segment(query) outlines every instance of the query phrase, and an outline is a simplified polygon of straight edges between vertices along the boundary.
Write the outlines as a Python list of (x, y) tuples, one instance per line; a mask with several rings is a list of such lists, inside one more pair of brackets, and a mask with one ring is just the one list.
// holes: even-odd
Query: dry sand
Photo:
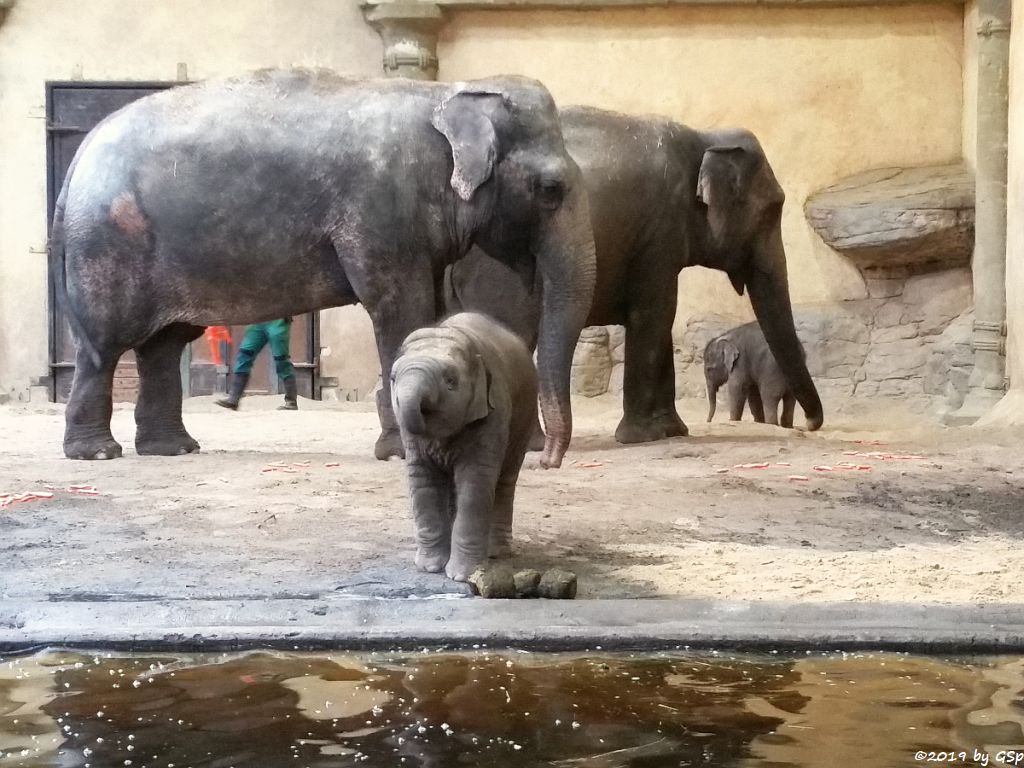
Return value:
[[(1024, 432), (942, 428), (902, 407), (880, 415), (875, 403), (849, 404), (817, 434), (743, 422), (704, 424), (704, 401), (679, 402), (692, 436), (638, 446), (618, 446), (611, 436), (620, 413), (618, 398), (576, 399), (576, 435), (562, 470), (545, 471), (529, 456), (517, 490), (514, 564), (539, 569), (559, 564), (580, 574), (580, 597), (676, 597), (800, 601), (1019, 602), (1024, 596), (1024, 469), (1019, 458)], [(125, 446), (125, 458), (105, 463), (64, 460), (60, 448), (64, 417), (61, 405), (0, 407), (0, 494), (55, 487), (55, 499), (0, 508), (0, 596), (9, 599), (146, 599), (150, 597), (334, 596), (397, 590), (416, 578), (403, 462), (372, 459), (377, 422), (371, 405), (301, 402), (298, 413), (273, 411), (280, 398), (249, 397), (237, 414), (218, 409), (208, 397), (186, 400), (186, 425), (203, 446), (202, 453), (178, 458), (138, 457), (132, 449), (133, 415), (126, 405), (115, 409), (114, 434)], [(94, 484), (101, 495), (81, 498), (64, 490), (73, 483)], [(291, 472), (260, 472), (270, 462), (310, 463)], [(869, 466), (870, 470), (816, 471), (844, 461)], [(871, 451), (924, 458), (884, 459), (846, 455)], [(737, 464), (770, 462), (766, 469), (735, 468)]]

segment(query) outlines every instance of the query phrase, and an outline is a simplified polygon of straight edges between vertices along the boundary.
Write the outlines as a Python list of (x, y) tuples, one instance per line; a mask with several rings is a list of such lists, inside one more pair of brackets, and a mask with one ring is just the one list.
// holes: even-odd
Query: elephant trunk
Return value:
[(706, 373), (706, 380), (707, 394), (709, 402), (709, 409), (707, 419), (708, 424), (712, 421), (716, 411), (717, 401), (717, 392), (719, 387), (719, 383), (713, 379), (710, 373)]
[(401, 428), (414, 436), (426, 434), (425, 412), (432, 409), (436, 400), (436, 384), (433, 378), (428, 372), (418, 368), (408, 368), (399, 375), (394, 383), (393, 396), (395, 411)]
[(823, 411), (820, 398), (806, 365), (803, 349), (796, 334), (789, 292), (785, 255), (780, 228), (776, 226), (771, 236), (754, 259), (746, 281), (753, 309), (766, 340), (795, 397), (805, 412), (807, 429), (811, 431), (819, 429), (823, 422)]
[(553, 215), (545, 235), (536, 253), (542, 286), (542, 307), (537, 347), (539, 399), (547, 438), (540, 464), (546, 468), (559, 467), (570, 442), (572, 430), (572, 420), (570, 400), (570, 372), (574, 349), (589, 313), (595, 284), (595, 251), (586, 196), (581, 179), (577, 178), (576, 187), (565, 199), (559, 211)]

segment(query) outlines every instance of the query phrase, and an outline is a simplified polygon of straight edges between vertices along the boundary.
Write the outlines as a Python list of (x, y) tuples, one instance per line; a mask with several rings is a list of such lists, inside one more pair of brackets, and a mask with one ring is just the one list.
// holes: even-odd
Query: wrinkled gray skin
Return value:
[[(199, 448), (181, 423), (180, 351), (208, 325), (252, 323), (344, 304), (363, 303), (373, 321), (383, 371), (389, 371), (402, 338), (439, 316), (444, 269), (477, 243), (522, 271), (539, 273), (545, 296), (539, 335), (540, 401), (550, 430), (542, 464), (558, 467), (570, 439), (569, 374), (573, 349), (591, 300), (594, 276), (592, 233), (578, 167), (565, 150), (552, 98), (539, 82), (505, 77), (454, 85), (403, 80), (349, 80), (324, 71), (265, 71), (173, 89), (139, 100), (106, 119), (84, 140), (57, 201), (52, 237), (54, 281), (78, 342), (75, 379), (68, 408), (64, 447), (68, 458), (107, 459), (122, 454), (110, 431), (112, 375), (119, 356), (134, 348), (140, 375), (136, 444), (139, 454), (175, 455)], [(378, 459), (402, 453), (385, 376)]]
[[(749, 402), (751, 412), (755, 421), (789, 428), (793, 427), (795, 400), (787, 379), (770, 350), (764, 335), (757, 323), (749, 323), (733, 329), (709, 341), (704, 350), (704, 366), (709, 404), (708, 422), (712, 421), (716, 409), (718, 388), (727, 384), (730, 420), (737, 421), (742, 418), (745, 403)], [(782, 405), (781, 419), (779, 415), (780, 401)]]
[[(688, 434), (675, 408), (672, 327), (676, 311), (678, 274), (683, 268), (697, 265), (725, 271), (738, 294), (747, 293), (768, 343), (806, 415), (808, 430), (819, 429), (823, 420), (821, 401), (805, 364), (793, 321), (781, 227), (784, 195), (755, 136), (741, 129), (699, 132), (665, 119), (636, 117), (584, 107), (570, 107), (559, 110), (567, 148), (581, 168), (588, 195), (597, 255), (597, 280), (587, 325), (622, 324), (627, 329), (623, 400), (624, 414), (614, 436), (621, 443), (635, 443)], [(467, 258), (452, 266), (449, 311), (471, 309), (490, 313), (528, 340), (535, 331), (534, 315), (523, 309), (532, 296), (482, 249), (474, 249)]]
[(416, 330), (405, 341), (391, 371), (391, 395), (405, 450), (417, 539), (416, 566), (431, 573), (444, 570), (450, 578), (463, 582), (488, 557), (510, 557), (514, 491), (535, 417), (537, 393), (536, 376), (532, 356), (523, 342), (513, 333), (485, 315), (462, 312), (433, 327)]

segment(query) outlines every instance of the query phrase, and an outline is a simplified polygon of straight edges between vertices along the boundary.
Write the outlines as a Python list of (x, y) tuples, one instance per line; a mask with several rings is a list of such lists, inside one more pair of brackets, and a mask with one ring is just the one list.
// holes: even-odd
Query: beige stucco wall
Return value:
[[(46, 224), (44, 84), (47, 80), (175, 80), (179, 61), (186, 64), (189, 78), (197, 79), (267, 66), (324, 66), (352, 74), (379, 75), (382, 51), (378, 35), (365, 24), (356, 3), (348, 0), (233, 0), (224, 3), (201, 0), (89, 0), (19, 0), (0, 28), (0, 114), (4, 115), (0, 138), (0, 393), (26, 398), (30, 378), (47, 374), (46, 277)], [(323, 320), (324, 343), (333, 346), (339, 325), (327, 315)], [(331, 375), (345, 368), (345, 356), (335, 351), (324, 373)], [(349, 344), (351, 354), (365, 353), (365, 334), (362, 346)]]
[(963, 64), (963, 106), (962, 129), (963, 157), (969, 168), (974, 169), (976, 165), (977, 148), (976, 143), (977, 136), (978, 68), (977, 56), (978, 50), (978, 13), (976, 0), (969, 0), (964, 7), (963, 29), (964, 39)]
[[(579, 12), (530, 11), (457, 13), (443, 31), (439, 47), (440, 79), (463, 79), (503, 72), (521, 72), (546, 82), (559, 104), (589, 104), (628, 112), (665, 114), (694, 127), (738, 125), (752, 129), (759, 137), (787, 194), (784, 228), (794, 302), (805, 303), (864, 297), (864, 286), (857, 270), (820, 241), (803, 219), (802, 205), (808, 194), (847, 175), (874, 167), (949, 162), (962, 157), (963, 13), (961, 6), (921, 5), (904, 7), (838, 8), (707, 7)], [(723, 274), (698, 268), (682, 273), (677, 332), (691, 314), (714, 310), (749, 316), (747, 300), (736, 296)]]

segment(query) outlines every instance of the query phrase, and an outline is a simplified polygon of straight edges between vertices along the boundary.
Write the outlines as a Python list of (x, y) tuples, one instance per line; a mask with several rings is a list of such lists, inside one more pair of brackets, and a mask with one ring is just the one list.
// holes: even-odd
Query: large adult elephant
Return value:
[[(179, 360), (183, 346), (200, 335), (204, 325), (262, 321), (337, 305), (363, 303), (372, 318), (383, 370), (389, 371), (400, 342), (415, 328), (433, 323), (439, 310), (444, 269), (477, 242), (492, 255), (528, 272), (535, 264), (545, 286), (539, 345), (539, 398), (550, 433), (541, 463), (558, 467), (570, 439), (569, 371), (573, 349), (591, 301), (594, 279), (593, 239), (579, 169), (565, 149), (553, 100), (541, 83), (520, 78), (503, 77), (453, 85), (395, 80), (352, 80), (322, 71), (265, 71), (173, 89), (132, 103), (98, 125), (81, 146), (58, 198), (52, 232), (54, 280), (78, 342), (75, 377), (66, 415), (65, 454), (76, 459), (114, 458), (122, 453), (110, 430), (112, 375), (120, 354), (134, 348), (139, 370), (136, 447), (140, 454), (175, 455), (199, 448), (182, 423)], [(389, 378), (385, 375), (380, 415), (386, 427), (375, 445), (378, 459), (401, 453), (401, 445), (391, 412)]]
[[(597, 280), (587, 325), (622, 324), (626, 330), (623, 415), (614, 435), (619, 442), (635, 443), (688, 434), (676, 410), (672, 335), (679, 271), (695, 264), (725, 271), (738, 294), (747, 291), (767, 342), (805, 413), (808, 430), (819, 429), (823, 420), (822, 404), (807, 369), (794, 327), (781, 229), (784, 194), (756, 138), (746, 130), (697, 131), (665, 119), (640, 118), (586, 107), (562, 108), (561, 121), (567, 148), (581, 168), (588, 195), (597, 255)], [(535, 336), (538, 292), (488, 256), (484, 247), (452, 267), (447, 279), (448, 310), (486, 311), (512, 327), (529, 342)]]

